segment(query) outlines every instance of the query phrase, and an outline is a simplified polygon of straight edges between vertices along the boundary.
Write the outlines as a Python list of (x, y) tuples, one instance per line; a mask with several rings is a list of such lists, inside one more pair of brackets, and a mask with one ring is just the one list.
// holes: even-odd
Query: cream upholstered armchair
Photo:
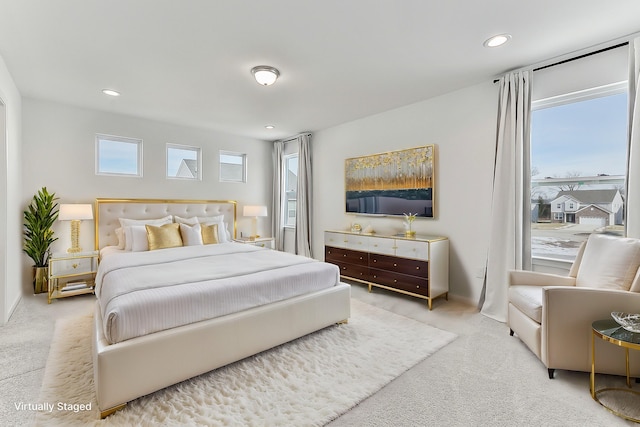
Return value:
[[(640, 313), (640, 239), (622, 238), (593, 233), (581, 247), (568, 275), (564, 276), (526, 271), (510, 271), (508, 297), (508, 323), (511, 335), (515, 333), (548, 368), (549, 378), (553, 378), (555, 369), (591, 372), (591, 323), (596, 320), (609, 318), (612, 311)], [(596, 372), (607, 374), (626, 375), (624, 349), (596, 339)], [(640, 352), (630, 351), (631, 376), (640, 377)]]

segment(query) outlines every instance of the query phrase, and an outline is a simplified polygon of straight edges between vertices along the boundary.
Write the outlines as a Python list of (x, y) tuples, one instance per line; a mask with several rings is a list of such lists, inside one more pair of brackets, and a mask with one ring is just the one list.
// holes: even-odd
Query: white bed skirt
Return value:
[(341, 283), (334, 287), (213, 319), (171, 329), (110, 345), (104, 337), (100, 307), (96, 304), (93, 334), (93, 349), (94, 379), (98, 406), (103, 415), (113, 408), (145, 395), (300, 337), (349, 318), (350, 314), (350, 285)]

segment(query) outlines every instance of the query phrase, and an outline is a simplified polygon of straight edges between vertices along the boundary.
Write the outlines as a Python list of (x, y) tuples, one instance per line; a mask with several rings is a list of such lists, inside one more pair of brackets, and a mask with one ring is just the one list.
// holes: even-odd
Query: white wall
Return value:
[(22, 292), (22, 224), (21, 183), (21, 132), (22, 102), (21, 97), (2, 57), (0, 57), (0, 101), (4, 105), (3, 112), (4, 116), (0, 139), (0, 160), (2, 167), (0, 174), (0, 198), (4, 204), (0, 204), (0, 325), (5, 324), (21, 298)]
[[(238, 232), (251, 233), (251, 220), (242, 216), (242, 205), (271, 205), (272, 164), (271, 159), (272, 144), (263, 141), (206, 130), (184, 127), (117, 114), (74, 107), (47, 101), (23, 98), (23, 186), (21, 205), (26, 206), (36, 191), (44, 186), (60, 198), (59, 203), (92, 203), (95, 198), (167, 198), (233, 200), (238, 201)], [(99, 176), (95, 174), (95, 133), (130, 137), (143, 139), (143, 178)], [(166, 179), (166, 142), (202, 147), (203, 180), (199, 181)], [(247, 183), (219, 183), (219, 150), (247, 153), (248, 172)], [(59, 240), (53, 246), (53, 251), (65, 251), (70, 245), (69, 223), (59, 222), (54, 229)], [(94, 247), (93, 221), (82, 221), (80, 236), (80, 246), (87, 249)], [(258, 233), (265, 236), (270, 234), (270, 218), (260, 218)], [(25, 292), (30, 287), (30, 283), (24, 283)], [(24, 266), (29, 266), (25, 255)]]
[(436, 144), (435, 200), (436, 206), (436, 218), (416, 220), (413, 227), (418, 233), (447, 236), (450, 240), (450, 294), (473, 304), (478, 304), (482, 288), (482, 272), (485, 264), (488, 245), (497, 109), (497, 88), (491, 81), (435, 98), (351, 122), (315, 133), (313, 140), (314, 218), (313, 233), (313, 251), (316, 258), (323, 259), (323, 231), (329, 229), (348, 229), (353, 221), (365, 226), (371, 224), (377, 233), (397, 233), (403, 231), (401, 218), (384, 218), (349, 215), (345, 213), (344, 174), (344, 159), (352, 157), (431, 144)]

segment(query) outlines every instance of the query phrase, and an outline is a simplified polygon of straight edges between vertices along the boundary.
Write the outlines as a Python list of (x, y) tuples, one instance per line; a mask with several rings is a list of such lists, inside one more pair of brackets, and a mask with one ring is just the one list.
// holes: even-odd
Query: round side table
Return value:
[[(640, 392), (631, 389), (631, 383), (629, 365), (629, 349), (636, 350), (640, 350), (640, 333), (634, 333), (626, 330), (612, 319), (596, 320), (592, 324), (592, 341), (591, 345), (592, 353), (591, 361), (590, 390), (592, 398), (615, 415), (640, 424), (640, 419), (635, 418), (621, 413), (604, 404), (599, 398), (599, 394), (609, 391), (619, 391), (636, 394), (640, 396)], [(625, 348), (626, 370), (626, 382), (627, 388), (623, 388), (607, 387), (596, 390), (595, 385), (595, 365), (596, 361), (595, 344), (596, 337), (608, 342), (619, 346)]]

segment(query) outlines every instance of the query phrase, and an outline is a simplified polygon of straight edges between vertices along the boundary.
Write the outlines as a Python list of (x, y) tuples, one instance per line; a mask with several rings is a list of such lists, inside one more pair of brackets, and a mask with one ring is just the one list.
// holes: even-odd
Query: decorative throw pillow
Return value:
[(147, 237), (146, 230), (144, 225), (136, 225), (124, 227), (125, 243), (125, 251), (147, 251), (149, 250)]
[(183, 243), (179, 229), (179, 224), (174, 223), (159, 226), (145, 225), (148, 240), (149, 250), (153, 250), (176, 247), (182, 246)]
[(219, 236), (218, 228), (218, 224), (211, 224), (209, 225), (201, 225), (202, 240), (205, 245), (210, 244), (215, 244), (219, 243), (218, 234)]
[(189, 225), (180, 223), (179, 228), (183, 243), (184, 246), (203, 245), (203, 239), (200, 224)]
[(125, 249), (125, 237), (124, 228), (120, 227), (114, 230), (118, 241), (117, 245), (118, 249)]

